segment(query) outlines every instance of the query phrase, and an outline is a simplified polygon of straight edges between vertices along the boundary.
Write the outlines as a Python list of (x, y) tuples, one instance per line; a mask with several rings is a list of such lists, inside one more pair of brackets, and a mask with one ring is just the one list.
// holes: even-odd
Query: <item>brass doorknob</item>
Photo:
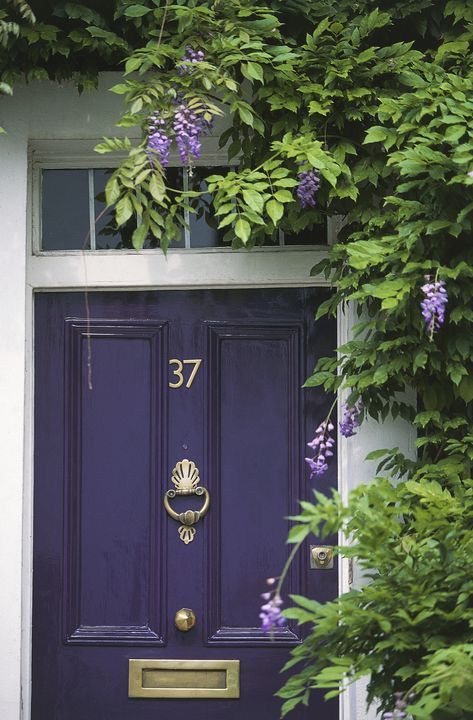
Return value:
[(193, 628), (196, 624), (196, 617), (192, 609), (186, 608), (182, 608), (176, 612), (174, 620), (177, 629), (182, 632), (187, 632)]

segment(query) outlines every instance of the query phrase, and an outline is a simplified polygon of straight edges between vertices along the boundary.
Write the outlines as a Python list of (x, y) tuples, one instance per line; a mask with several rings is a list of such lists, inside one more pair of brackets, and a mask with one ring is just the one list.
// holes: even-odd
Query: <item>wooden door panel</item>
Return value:
[[(278, 629), (272, 638), (254, 626), (259, 613), (260, 597), (267, 568), (273, 568), (273, 574), (285, 564), (286, 549), (279, 539), (286, 536), (289, 528), (287, 518), (295, 509), (295, 501), (301, 494), (301, 471), (297, 446), (303, 435), (303, 419), (299, 414), (300, 387), (293, 380), (303, 366), (303, 328), (301, 324), (283, 325), (269, 322), (261, 325), (210, 325), (209, 392), (209, 438), (211, 445), (209, 468), (215, 500), (219, 509), (210, 519), (210, 560), (209, 643), (236, 643), (241, 646), (278, 641), (294, 642), (299, 638), (290, 628)], [(291, 570), (289, 581), (296, 588), (298, 568), (296, 563)]]
[(64, 557), (64, 632), (67, 643), (164, 643), (159, 599), (166, 594), (162, 584), (163, 574), (157, 551), (163, 539), (163, 520), (157, 484), (165, 469), (166, 407), (161, 387), (164, 379), (163, 360), (167, 353), (167, 325), (146, 322), (122, 323), (81, 322), (66, 319), (64, 326), (66, 348), (65, 371), (65, 454)]

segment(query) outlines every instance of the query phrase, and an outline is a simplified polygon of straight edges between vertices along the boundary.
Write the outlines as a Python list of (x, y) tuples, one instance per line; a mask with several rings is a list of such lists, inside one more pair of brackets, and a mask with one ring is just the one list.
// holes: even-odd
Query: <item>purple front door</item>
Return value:
[[(279, 671), (292, 647), (301, 641), (300, 630), (295, 625), (279, 630), (272, 638), (260, 632), (258, 616), (266, 577), (279, 573), (287, 556), (287, 516), (297, 511), (297, 500), (311, 495), (304, 464), (305, 444), (328, 409), (329, 399), (319, 390), (300, 390), (317, 357), (335, 347), (333, 324), (313, 321), (315, 308), (326, 296), (326, 291), (290, 289), (91, 293), (89, 297), (91, 321), (85, 320), (84, 299), (81, 293), (39, 294), (36, 298), (36, 398), (32, 720), (275, 720), (279, 717), (280, 701), (272, 696), (284, 680)], [(177, 486), (170, 480), (174, 467), (191, 482), (193, 466), (177, 464), (184, 459), (194, 462), (211, 500), (207, 514), (191, 526), (170, 517), (163, 504), (165, 492)], [(309, 542), (292, 568), (285, 592), (305, 593), (324, 601), (337, 593), (337, 570), (310, 570)], [(239, 670), (195, 665), (176, 669), (145, 667), (148, 660), (239, 661), (240, 698), (226, 697), (227, 680)], [(293, 719), (336, 720), (337, 703), (327, 704), (315, 693), (310, 708), (294, 712)], [(179, 514), (202, 508), (206, 493), (168, 496), (169, 506)], [(197, 624), (187, 632), (174, 626), (175, 613), (184, 607), (193, 610)], [(146, 692), (129, 697), (130, 659), (145, 661), (132, 671)], [(174, 693), (177, 688), (202, 697), (149, 697), (160, 687)], [(318, 489), (329, 490), (335, 483), (335, 462)], [(207, 686), (218, 690), (206, 698)]]

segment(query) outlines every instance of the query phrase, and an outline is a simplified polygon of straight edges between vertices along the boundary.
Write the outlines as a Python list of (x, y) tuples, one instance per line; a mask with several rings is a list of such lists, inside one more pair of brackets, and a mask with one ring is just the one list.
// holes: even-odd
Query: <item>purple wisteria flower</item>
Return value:
[[(283, 601), (278, 593), (275, 590), (261, 594), (261, 598), (265, 601), (261, 607), (261, 611), (259, 616), (261, 620), (261, 628), (263, 631), (268, 633), (274, 631), (275, 628), (282, 627), (286, 624), (287, 620), (281, 615), (281, 608), (283, 604)], [(269, 578), (266, 582), (270, 585), (275, 583), (275, 578)]]
[[(407, 707), (407, 702), (405, 696), (402, 692), (396, 692), (395, 695), (395, 705), (393, 711), (384, 712), (382, 716), (382, 720), (396, 720), (407, 717), (407, 713), (405, 711)], [(409, 700), (415, 699), (414, 693), (409, 695)]]
[(181, 57), (181, 62), (178, 68), (179, 75), (183, 75), (192, 71), (192, 64), (203, 61), (205, 59), (205, 55), (203, 51), (195, 51), (191, 46), (187, 46), (184, 56)]
[(445, 286), (444, 280), (437, 280), (430, 282), (429, 276), (426, 276), (427, 283), (420, 287), (425, 297), (421, 304), (422, 314), (426, 323), (427, 329), (432, 339), (435, 331), (439, 330), (444, 322), (445, 316), (445, 308), (448, 301), (448, 295)]
[(185, 103), (181, 102), (174, 116), (173, 127), (181, 160), (184, 165), (191, 166), (193, 161), (197, 160), (200, 156), (201, 150), (201, 136), (211, 130), (211, 124), (204, 119), (202, 114), (198, 114), (189, 108)]
[(296, 189), (296, 193), (302, 207), (302, 208), (315, 207), (316, 203), (315, 193), (320, 189), (320, 179), (316, 170), (310, 168), (310, 170), (299, 172), (297, 176), (299, 183)]
[(151, 165), (154, 166), (157, 159), (163, 166), (167, 166), (169, 162), (170, 149), (172, 141), (165, 129), (166, 122), (160, 117), (158, 112), (154, 112), (150, 118), (149, 122), (146, 152)]
[(328, 419), (320, 424), (316, 430), (315, 437), (307, 444), (315, 453), (314, 458), (304, 458), (310, 467), (311, 473), (310, 478), (321, 476), (327, 471), (328, 467), (327, 458), (333, 457), (333, 448), (335, 441), (330, 434), (334, 429), (334, 426)]
[(356, 434), (357, 429), (360, 425), (360, 415), (362, 407), (361, 402), (357, 402), (354, 406), (350, 407), (345, 402), (344, 407), (344, 413), (342, 419), (339, 423), (339, 429), (341, 434), (345, 437), (349, 438)]

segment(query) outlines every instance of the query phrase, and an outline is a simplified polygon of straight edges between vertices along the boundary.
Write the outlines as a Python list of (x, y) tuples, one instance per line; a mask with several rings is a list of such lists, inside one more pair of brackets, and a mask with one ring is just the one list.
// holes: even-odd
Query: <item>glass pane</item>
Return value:
[(310, 230), (307, 228), (298, 232), (284, 233), (284, 245), (327, 245), (327, 223), (325, 222), (313, 226)]
[(131, 246), (131, 235), (133, 231), (133, 226), (127, 229), (126, 225), (118, 231), (113, 220), (113, 215), (110, 209), (106, 209), (105, 198), (105, 186), (113, 171), (110, 169), (94, 169), (94, 203), (95, 223), (96, 249), (116, 249)]
[(299, 231), (286, 231), (284, 234), (284, 246), (305, 245), (327, 245), (327, 225), (326, 221), (318, 223), (311, 226), (313, 227), (303, 229)]
[(41, 249), (47, 251), (58, 250), (90, 249), (88, 191), (88, 171), (77, 169), (69, 170), (65, 169), (55, 170), (42, 170), (42, 222)]
[[(189, 190), (197, 191), (205, 193), (199, 198), (191, 199), (190, 203), (196, 212), (190, 214), (190, 247), (230, 247), (237, 249), (244, 247), (243, 243), (237, 238), (232, 225), (218, 230), (219, 218), (214, 217), (210, 194), (206, 193), (207, 187), (206, 177), (215, 174), (226, 175), (232, 168), (225, 166), (215, 166), (211, 167), (195, 167), (192, 174), (189, 178)], [(278, 235), (275, 231), (271, 237), (260, 230), (258, 237), (253, 240), (253, 244), (273, 246), (279, 244)]]
[[(182, 190), (184, 186), (184, 171), (182, 167), (171, 167), (166, 169), (166, 183), (168, 187), (178, 190)], [(185, 239), (184, 228), (182, 228), (180, 239), (171, 241), (168, 248), (185, 248)]]
[[(105, 198), (105, 185), (114, 170), (108, 169), (94, 169), (96, 236), (96, 249), (127, 249), (132, 248), (132, 235), (136, 225), (136, 220), (132, 217), (123, 227), (117, 228), (111, 209), (106, 209)], [(166, 172), (166, 181), (169, 187), (177, 189), (183, 189), (182, 168), (168, 168)], [(148, 249), (159, 247), (155, 237), (150, 235), (145, 241), (143, 248)], [(182, 233), (182, 240), (171, 243), (170, 247), (184, 247), (184, 233)]]
[(228, 167), (195, 167), (189, 178), (189, 190), (196, 191), (205, 193), (200, 198), (194, 199), (190, 203), (196, 212), (190, 214), (190, 241), (191, 247), (209, 247), (228, 246), (228, 242), (223, 241), (226, 229), (219, 230), (217, 227), (219, 222), (213, 213), (213, 207), (211, 201), (211, 195), (206, 193), (207, 187), (206, 178), (213, 174), (220, 174), (224, 175), (228, 171)]

